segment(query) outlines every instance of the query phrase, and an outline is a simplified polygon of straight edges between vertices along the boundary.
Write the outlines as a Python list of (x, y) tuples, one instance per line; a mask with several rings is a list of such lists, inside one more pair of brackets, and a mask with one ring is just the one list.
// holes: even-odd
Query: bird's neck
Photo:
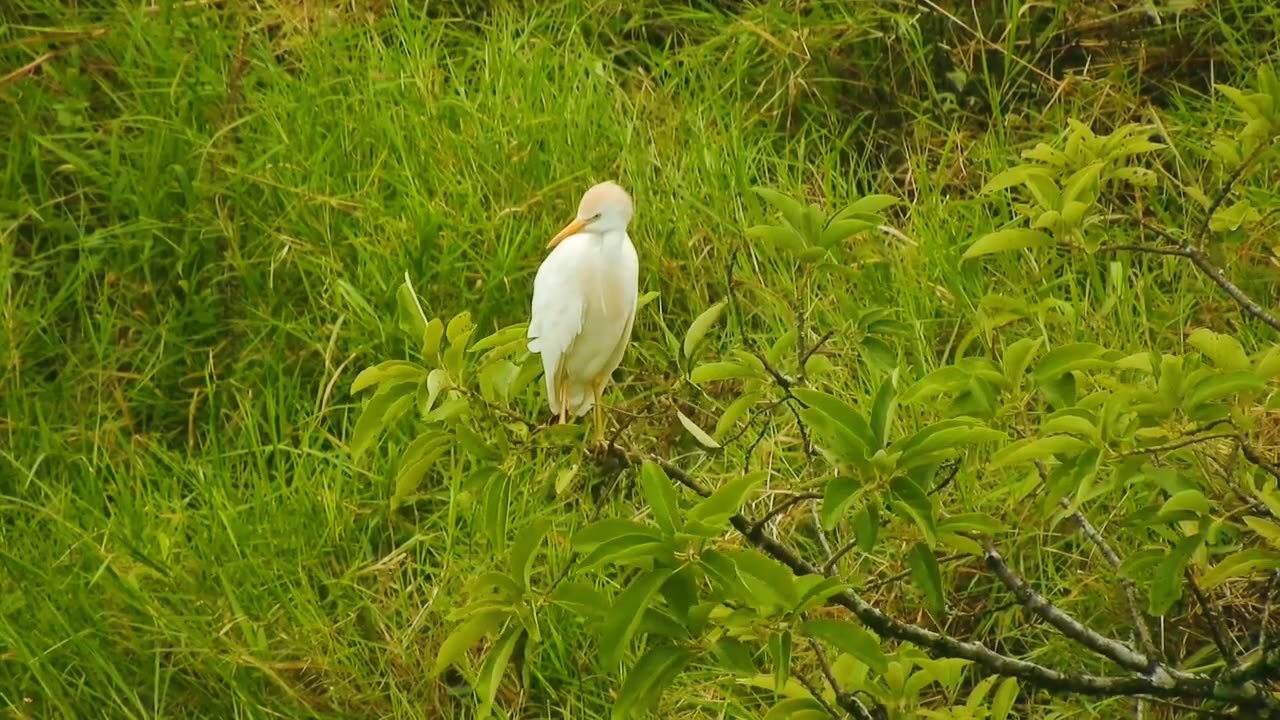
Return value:
[(615, 253), (621, 250), (629, 240), (629, 238), (625, 230), (609, 230), (596, 234), (596, 243), (602, 253), (609, 254)]

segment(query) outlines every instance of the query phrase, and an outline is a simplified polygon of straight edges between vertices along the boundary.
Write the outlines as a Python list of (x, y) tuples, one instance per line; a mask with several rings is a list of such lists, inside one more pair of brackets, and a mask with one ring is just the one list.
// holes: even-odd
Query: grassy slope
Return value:
[[(1016, 105), (1031, 80), (1020, 65), (998, 78), (970, 67), (998, 119), (987, 131), (929, 95), (935, 50), (890, 3), (854, 18), (831, 6), (802, 21), (786, 10), (755, 10), (741, 23), (709, 11), (598, 10), (583, 20), (580, 3), (565, 1), (446, 22), (388, 6), (371, 15), (305, 13), (289, 2), (263, 10), (192, 8), (149, 14), (85, 10), (43, 17), (23, 14), (4, 40), (5, 73), (50, 47), (68, 48), (38, 75), (3, 87), (0, 216), (0, 702), (16, 717), (260, 717), (278, 715), (433, 717), (467, 703), (425, 677), (464, 580), (498, 559), (476, 535), (463, 477), (438, 478), (439, 490), (408, 520), (385, 513), (391, 443), (374, 463), (352, 466), (341, 444), (357, 408), (346, 389), (361, 366), (405, 351), (393, 324), (394, 290), (406, 269), (434, 315), (470, 308), (485, 329), (523, 319), (544, 239), (564, 222), (586, 185), (613, 176), (635, 193), (644, 289), (662, 293), (643, 318), (616, 398), (640, 413), (677, 377), (670, 347), (696, 312), (722, 295), (725, 258), (747, 251), (740, 229), (764, 216), (747, 189), (758, 182), (835, 204), (863, 191), (902, 191), (914, 205), (899, 225), (921, 245), (912, 251), (866, 239), (885, 261), (827, 289), (833, 306), (812, 312), (829, 323), (878, 303), (899, 307), (913, 331), (901, 348), (917, 377), (981, 321), (980, 300), (995, 291), (1023, 304), (1058, 296), (1073, 305), (1075, 317), (1020, 321), (1060, 341), (1090, 339), (1124, 348), (1177, 345), (1207, 285), (1172, 259), (1120, 265), (1073, 259), (1035, 269), (1025, 259), (959, 268), (963, 241), (1001, 221), (974, 192), (988, 173), (1008, 165), (1028, 141), (1053, 133), (1069, 113), (1114, 123), (1139, 95), (1137, 71), (1117, 64), (1052, 103)], [(578, 718), (602, 715), (616, 682), (598, 668), (579, 632), (567, 626), (525, 658), (532, 703)], [(596, 510), (590, 496), (547, 492), (571, 456), (547, 454), (518, 469), (516, 508), (552, 516), (562, 537)], [(1216, 71), (1230, 76), (1258, 54), (1239, 18), (1201, 18), (1191, 47), (1214, 49)], [(1193, 89), (1160, 94), (1170, 132), (1219, 122), (1214, 103)], [(744, 705), (713, 690), (669, 696), (671, 714), (734, 717)], [(740, 264), (748, 287), (758, 281), (789, 299), (788, 276), (762, 260)], [(13, 44), (51, 28), (102, 28), (110, 32), (80, 43)], [(877, 85), (878, 52), (892, 31), (902, 69), (891, 92)], [(872, 383), (851, 341), (836, 337), (854, 395)], [(820, 57), (838, 47), (873, 64), (861, 74)], [(753, 326), (773, 337), (788, 321), (762, 313)], [(1245, 22), (1275, 28), (1275, 11), (1252, 11)], [(657, 439), (673, 434), (662, 420), (645, 427)], [(532, 393), (522, 411), (540, 418), (540, 398)], [(1149, 199), (1176, 216), (1177, 199)]]

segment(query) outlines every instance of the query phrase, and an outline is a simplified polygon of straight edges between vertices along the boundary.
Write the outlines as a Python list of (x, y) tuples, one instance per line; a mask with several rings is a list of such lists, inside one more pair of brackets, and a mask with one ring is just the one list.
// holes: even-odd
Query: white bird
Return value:
[(639, 259), (626, 229), (633, 214), (633, 204), (627, 192), (614, 182), (603, 182), (588, 189), (581, 198), (576, 218), (550, 240), (547, 247), (552, 249), (535, 276), (528, 336), (528, 351), (541, 354), (549, 406), (562, 424), (571, 413), (576, 419), (594, 408), (595, 444), (604, 445), (604, 422), (601, 397), (613, 371), (618, 367), (629, 343), (638, 300)]

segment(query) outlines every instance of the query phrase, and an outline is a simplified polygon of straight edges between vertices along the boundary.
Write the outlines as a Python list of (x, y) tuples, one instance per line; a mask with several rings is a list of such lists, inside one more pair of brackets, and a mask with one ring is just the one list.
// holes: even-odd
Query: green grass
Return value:
[[(742, 230), (769, 215), (748, 189), (762, 184), (833, 207), (866, 192), (900, 193), (910, 204), (893, 221), (918, 247), (867, 234), (849, 254), (856, 273), (817, 282), (802, 309), (811, 326), (846, 329), (864, 308), (891, 306), (908, 329), (896, 350), (912, 378), (958, 354), (999, 346), (1003, 323), (1034, 329), (1056, 343), (1088, 339), (1121, 349), (1179, 348), (1187, 328), (1238, 324), (1209, 283), (1176, 259), (1055, 257), (960, 264), (968, 239), (1009, 219), (976, 188), (1074, 115), (1103, 127), (1151, 117), (1135, 107), (1146, 97), (1175, 143), (1226, 123), (1205, 79), (1243, 83), (1264, 51), (1276, 55), (1280, 10), (1238, 0), (1173, 18), (1151, 35), (1154, 69), (1146, 70), (1117, 42), (1086, 63), (1063, 40), (1083, 18), (1047, 11), (1010, 30), (1000, 17), (948, 16), (906, 3), (778, 3), (751, 9), (682, 9), (570, 0), (468, 11), (402, 2), (335, 4), (331, 14), (297, 3), (218, 3), (153, 12), (20, 1), (0, 14), (0, 75), (57, 50), (38, 72), (0, 87), (0, 446), (0, 705), (12, 717), (466, 717), (471, 697), (427, 676), (469, 579), (505, 560), (480, 534), (476, 498), (462, 472), (442, 472), (410, 514), (387, 512), (394, 455), (412, 435), (404, 426), (368, 460), (353, 464), (344, 445), (361, 404), (347, 389), (361, 367), (408, 352), (395, 323), (395, 291), (407, 271), (432, 316), (471, 310), (482, 332), (526, 319), (533, 278), (547, 238), (568, 219), (585, 187), (616, 178), (636, 197), (642, 292), (660, 293), (642, 314), (610, 402), (643, 418), (627, 434), (633, 443), (674, 455), (694, 453), (665, 398), (681, 374), (673, 348), (695, 314), (726, 295), (725, 264), (736, 258), (748, 332), (768, 343), (794, 324), (795, 275), (750, 245)], [(539, 515), (555, 520), (555, 538), (537, 573), (554, 575), (568, 558), (567, 537), (594, 515), (636, 511), (572, 446), (544, 449), (513, 469), (513, 528)], [(588, 633), (566, 623), (530, 647), (499, 698), (533, 717), (605, 717), (619, 681), (596, 661)], [(664, 701), (663, 717), (755, 717), (762, 707), (707, 667), (693, 666)], [(827, 347), (847, 392), (867, 402), (882, 374), (851, 332), (838, 332)], [(1278, 304), (1273, 259), (1228, 262), (1230, 274), (1269, 306)], [(1187, 184), (1214, 184), (1197, 145), (1172, 172)], [(1177, 197), (1143, 199), (1174, 224), (1195, 216)], [(975, 506), (1002, 504), (978, 476), (957, 480)], [(516, 407), (531, 422), (547, 416), (537, 384)], [(1276, 199), (1273, 168), (1250, 191), (1261, 206)], [(551, 490), (562, 469), (578, 464), (579, 482), (563, 495)], [(905, 587), (885, 594), (908, 617), (919, 602)], [(1051, 564), (1062, 550), (1047, 539), (1034, 563)], [(1265, 334), (1244, 322), (1237, 332), (1251, 349)], [(1050, 297), (1066, 301), (1070, 314), (1035, 309)], [(970, 77), (960, 92), (945, 83), (955, 68)], [(1062, 92), (1036, 73), (1074, 78)]]

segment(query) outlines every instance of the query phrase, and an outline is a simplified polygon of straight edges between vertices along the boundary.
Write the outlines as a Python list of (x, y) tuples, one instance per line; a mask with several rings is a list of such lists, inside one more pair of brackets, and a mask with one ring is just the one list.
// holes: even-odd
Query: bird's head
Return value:
[(567, 237), (583, 231), (598, 233), (625, 231), (633, 213), (633, 206), (630, 196), (622, 187), (610, 180), (593, 186), (584, 193), (580, 202), (576, 218), (567, 225), (549, 241), (548, 248), (552, 248)]

